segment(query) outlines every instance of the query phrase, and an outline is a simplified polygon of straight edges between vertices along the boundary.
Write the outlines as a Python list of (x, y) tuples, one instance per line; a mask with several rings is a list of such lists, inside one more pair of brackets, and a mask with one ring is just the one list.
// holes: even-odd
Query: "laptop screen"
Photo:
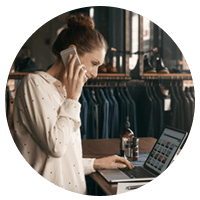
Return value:
[(169, 128), (165, 128), (161, 136), (153, 148), (146, 161), (145, 162), (145, 166), (146, 166), (159, 173), (160, 174), (161, 173), (169, 166), (178, 150), (184, 138), (185, 138), (186, 132), (184, 132), (176, 130)]

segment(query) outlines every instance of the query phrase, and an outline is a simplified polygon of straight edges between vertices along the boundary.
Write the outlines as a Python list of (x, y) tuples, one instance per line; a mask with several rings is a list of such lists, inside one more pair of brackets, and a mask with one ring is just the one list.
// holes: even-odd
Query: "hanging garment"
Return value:
[(99, 118), (99, 138), (102, 138), (103, 124), (103, 102), (99, 93), (99, 88), (95, 88), (95, 92), (97, 101), (99, 106), (99, 110), (98, 114)]
[(152, 137), (154, 136), (154, 132), (153, 115), (153, 102), (149, 94), (148, 88), (146, 85), (144, 89), (139, 96), (137, 113), (138, 119), (138, 137)]
[(111, 134), (112, 130), (112, 126), (113, 112), (114, 107), (113, 102), (110, 97), (109, 93), (108, 88), (104, 88), (103, 90), (106, 98), (108, 100), (109, 104), (109, 113), (108, 124), (108, 128), (109, 138), (112, 138), (112, 132)]
[(162, 107), (163, 113), (164, 117), (163, 115), (163, 121), (165, 127), (165, 122), (164, 107), (164, 100), (166, 96), (166, 94), (165, 96), (161, 90), (161, 89), (160, 85), (156, 85), (154, 86), (155, 90), (155, 91), (157, 95), (160, 100)]
[(95, 139), (96, 135), (95, 137), (95, 131), (96, 129), (95, 124), (95, 120), (94, 115), (95, 109), (93, 99), (91, 97), (90, 93), (89, 88), (84, 88), (84, 92), (86, 100), (87, 100), (88, 106), (88, 110), (87, 125), (87, 132), (86, 136), (87, 134), (86, 138), (89, 139)]
[(124, 125), (126, 117), (126, 111), (125, 113), (126, 109), (126, 106), (124, 101), (123, 98), (122, 99), (118, 86), (116, 89), (115, 87), (114, 94), (119, 106), (119, 131), (118, 136), (123, 129), (124, 129)]
[(82, 105), (81, 108), (80, 116), (81, 120), (81, 128), (80, 126), (81, 134), (81, 138), (83, 139), (87, 139), (87, 126), (88, 110), (88, 106), (87, 101), (84, 94), (84, 90), (82, 90), (82, 93), (80, 98), (79, 101), (81, 104)]
[(94, 106), (94, 112), (95, 126), (95, 139), (98, 139), (99, 137), (99, 118), (98, 114), (99, 110), (99, 105), (96, 98), (95, 92), (93, 89), (89, 92), (91, 92), (91, 96), (93, 100)]
[(192, 124), (194, 114), (195, 104), (194, 100), (190, 92), (188, 87), (185, 88), (185, 93), (190, 102), (191, 108), (191, 122)]
[(171, 99), (171, 115), (170, 126), (175, 128), (180, 129), (180, 119), (179, 112), (180, 114), (179, 107), (179, 103), (178, 99), (177, 99), (174, 91), (174, 87), (172, 85), (170, 89)]
[(124, 93), (124, 91), (122, 87), (120, 89), (121, 98), (122, 97), (125, 103), (125, 117), (129, 117), (130, 120), (129, 111), (130, 113), (130, 103), (128, 99)]
[(183, 101), (183, 105), (184, 107), (183, 111), (184, 117), (184, 129), (182, 129), (189, 132), (191, 128), (192, 117), (191, 116), (191, 108), (189, 99), (187, 98), (184, 92), (182, 87), (179, 87), (180, 94)]
[(184, 130), (184, 106), (183, 101), (180, 94), (179, 89), (176, 85), (174, 88), (176, 96), (177, 100), (178, 99), (179, 104), (179, 108), (178, 111), (179, 109), (179, 114), (178, 115), (180, 119), (180, 124), (179, 129)]
[(111, 131), (111, 138), (119, 138), (119, 133), (120, 135), (119, 130), (119, 106), (117, 101), (114, 95), (114, 93), (113, 89), (109, 88), (108, 88), (110, 99), (112, 100), (113, 104), (113, 112)]
[(102, 103), (103, 113), (102, 121), (103, 119), (102, 124), (102, 138), (107, 139), (109, 138), (108, 126), (109, 110), (109, 103), (104, 94), (103, 90), (100, 87), (99, 92), (103, 105)]
[(154, 132), (154, 136), (155, 138), (159, 138), (160, 135), (163, 129), (162, 130), (163, 126), (163, 112), (164, 112), (162, 108), (162, 104), (161, 101), (155, 91), (155, 88), (153, 86), (149, 86), (149, 94), (150, 94), (153, 101), (153, 107), (154, 105), (153, 112), (153, 116)]
[(137, 128), (137, 124), (136, 109), (136, 105), (130, 94), (128, 90), (128, 88), (124, 88), (124, 92), (130, 103), (130, 110), (129, 115), (130, 125), (131, 131), (132, 129), (135, 135), (136, 138), (138, 134), (137, 131), (138, 133)]
[[(82, 139), (87, 139), (110, 138), (119, 138), (120, 132), (123, 130), (126, 117), (126, 108), (127, 104), (125, 102), (125, 98), (129, 104), (128, 111), (132, 113), (131, 116), (129, 114), (130, 121), (132, 126), (131, 128), (134, 132), (136, 136), (138, 132), (137, 128), (136, 111), (136, 106), (127, 88), (122, 88), (122, 93), (119, 88), (115, 91), (111, 88), (90, 88), (84, 87), (79, 101), (82, 105), (80, 115), (82, 123), (81, 130), (81, 135)], [(126, 97), (124, 98), (122, 96), (122, 95)]]
[(153, 135), (150, 135), (155, 138), (156, 138), (157, 134), (158, 123), (158, 119), (156, 118), (158, 118), (157, 111), (157, 103), (153, 95), (151, 90), (152, 88), (150, 85), (148, 88), (149, 96), (151, 99), (153, 103), (153, 111), (152, 109), (153, 115), (153, 124), (154, 130)]
[(191, 94), (191, 95), (195, 102), (195, 94), (194, 87), (190, 87), (189, 90)]

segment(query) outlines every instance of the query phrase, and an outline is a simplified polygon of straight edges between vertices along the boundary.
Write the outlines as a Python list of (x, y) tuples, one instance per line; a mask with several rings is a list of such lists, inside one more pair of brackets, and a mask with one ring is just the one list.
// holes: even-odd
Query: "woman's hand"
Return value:
[(63, 85), (65, 86), (67, 95), (67, 98), (72, 99), (78, 101), (79, 97), (80, 98), (82, 90), (84, 84), (84, 80), (86, 71), (84, 70), (83, 69), (83, 65), (79, 65), (75, 67), (74, 65), (77, 58), (77, 56), (75, 55), (69, 55), (69, 57), (67, 65), (65, 69), (65, 72), (63, 76)]
[(134, 167), (129, 161), (122, 157), (120, 157), (116, 155), (112, 156), (103, 158), (97, 159), (94, 160), (94, 168), (95, 170), (100, 169), (106, 169), (114, 167), (123, 168), (128, 167), (129, 169), (133, 169)]

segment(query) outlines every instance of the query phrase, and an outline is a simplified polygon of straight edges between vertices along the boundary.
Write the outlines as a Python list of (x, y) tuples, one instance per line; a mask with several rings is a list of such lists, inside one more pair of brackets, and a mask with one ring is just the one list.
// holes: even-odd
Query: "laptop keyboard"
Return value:
[(154, 175), (153, 175), (147, 171), (142, 167), (138, 166), (136, 166), (132, 169), (127, 168), (119, 169), (131, 178), (143, 178), (154, 177)]

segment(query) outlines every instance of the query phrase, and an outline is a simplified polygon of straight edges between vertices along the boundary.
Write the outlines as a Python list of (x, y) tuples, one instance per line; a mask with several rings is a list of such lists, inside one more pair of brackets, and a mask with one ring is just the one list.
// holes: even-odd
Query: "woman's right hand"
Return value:
[(65, 71), (63, 77), (63, 85), (64, 85), (66, 89), (67, 97), (68, 99), (72, 99), (78, 101), (81, 95), (82, 90), (84, 83), (84, 81), (86, 70), (83, 69), (84, 64), (83, 66), (82, 64), (75, 67), (75, 62), (77, 58), (77, 55), (69, 55), (69, 58), (67, 64), (65, 68)]

